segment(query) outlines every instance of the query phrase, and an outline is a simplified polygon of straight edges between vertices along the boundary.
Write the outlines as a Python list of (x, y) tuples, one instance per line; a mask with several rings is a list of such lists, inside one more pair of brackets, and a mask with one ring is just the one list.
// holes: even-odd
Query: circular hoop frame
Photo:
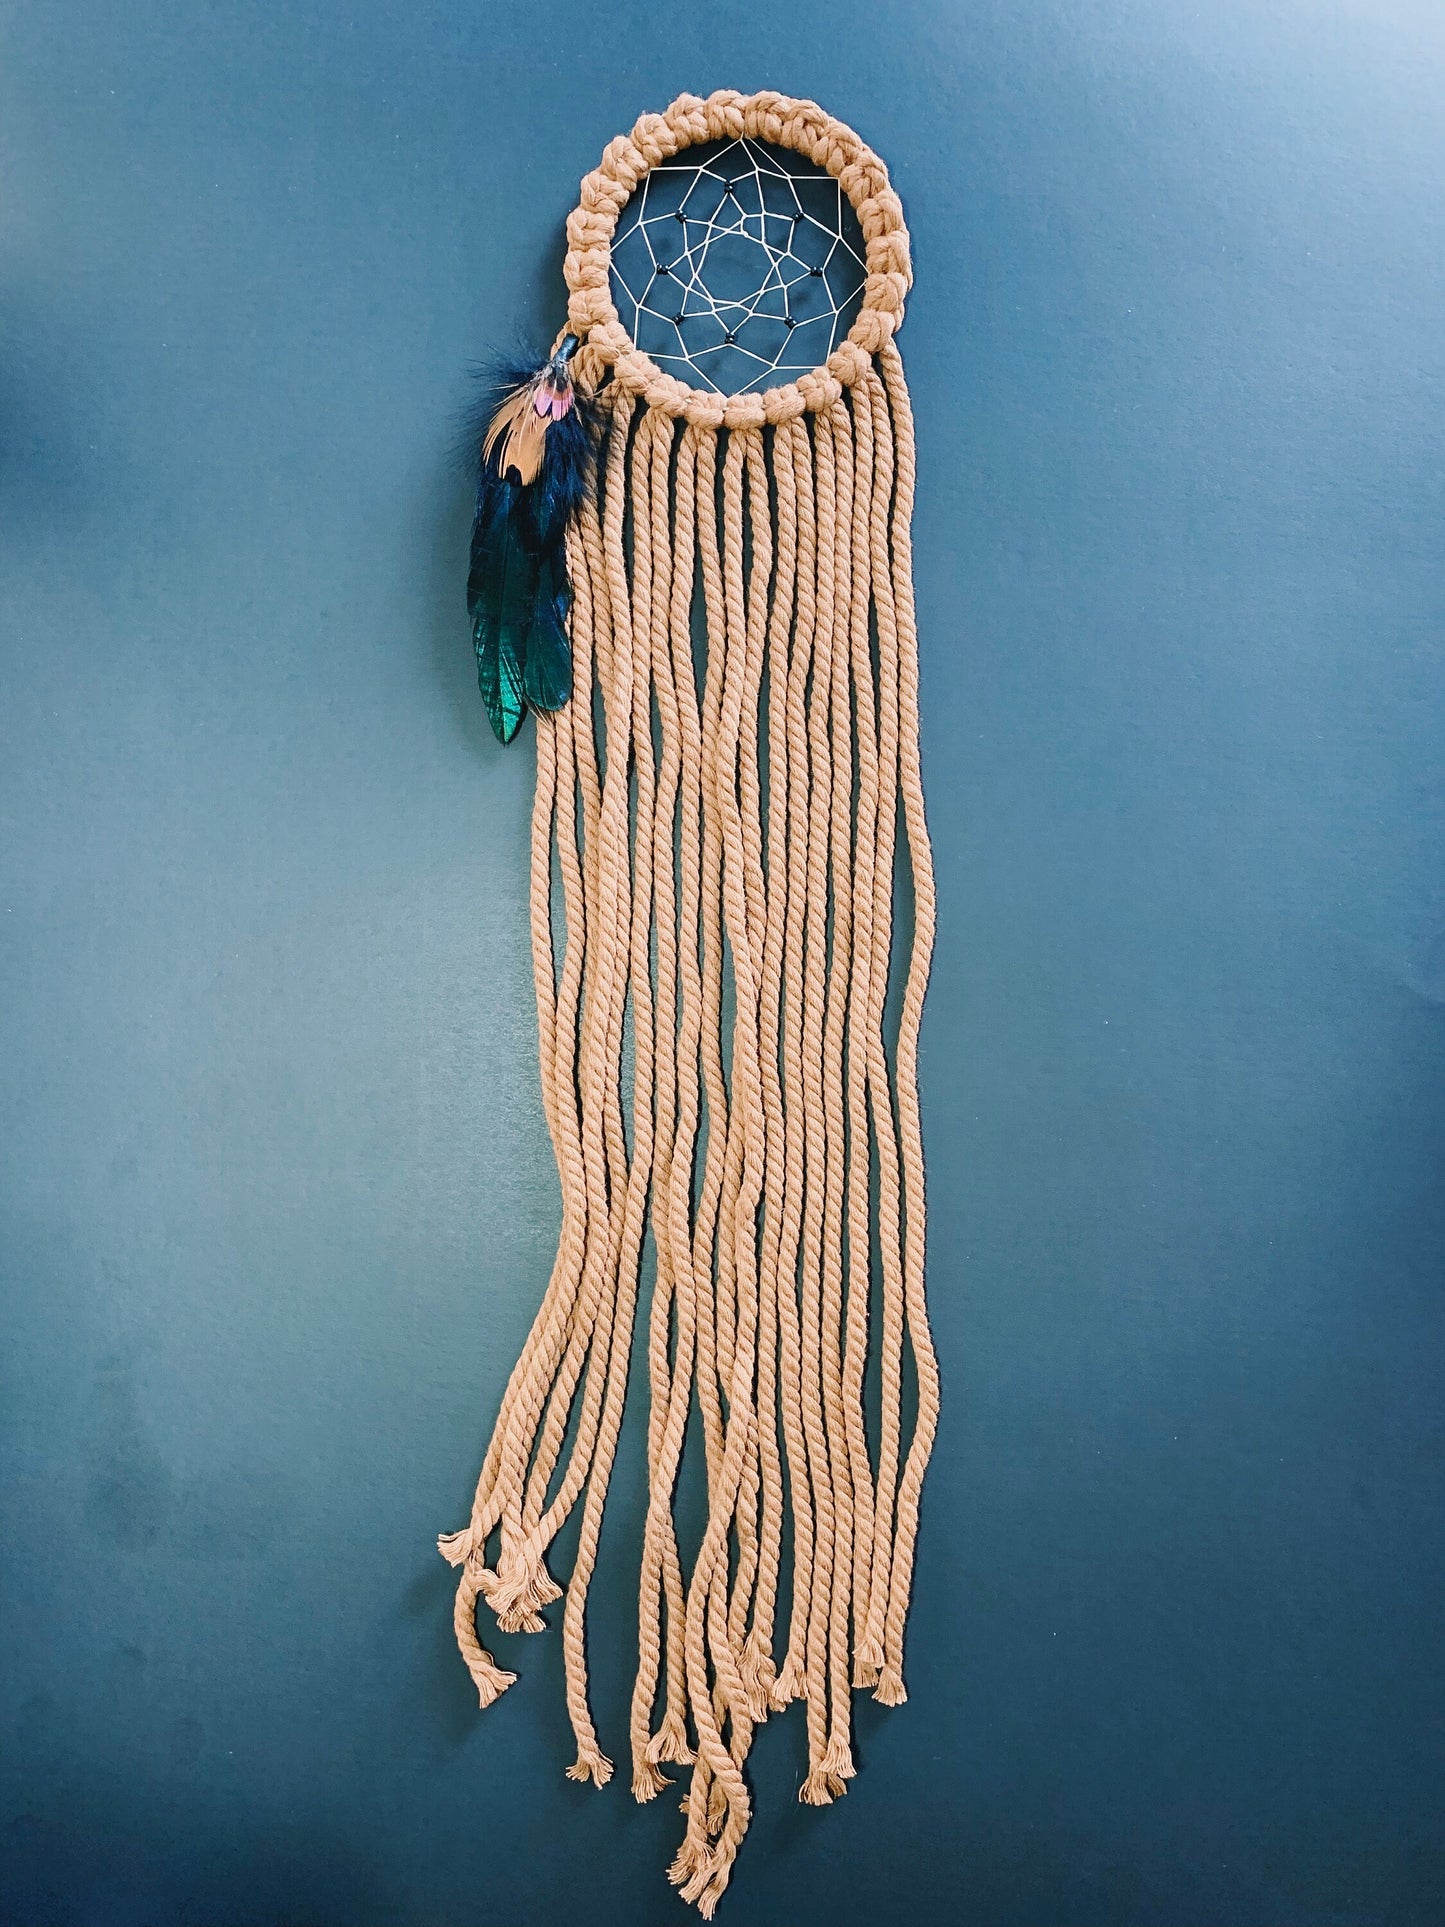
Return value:
[[(911, 278), (909, 241), (900, 201), (890, 186), (885, 165), (852, 130), (813, 103), (766, 91), (748, 96), (726, 89), (705, 99), (683, 94), (662, 114), (642, 115), (631, 132), (608, 143), (598, 168), (583, 179), (578, 206), (568, 218), (564, 271), (569, 291), (569, 326), (584, 342), (583, 354), (600, 369), (611, 367), (618, 385), (650, 406), (699, 426), (739, 428), (782, 422), (825, 407), (860, 380), (901, 322)], [(664, 372), (632, 342), (616, 311), (610, 286), (611, 242), (621, 210), (649, 169), (690, 147), (719, 139), (748, 137), (800, 153), (837, 179), (856, 212), (866, 245), (866, 277), (861, 308), (846, 338), (821, 366), (787, 383), (743, 395), (725, 396), (691, 386)]]

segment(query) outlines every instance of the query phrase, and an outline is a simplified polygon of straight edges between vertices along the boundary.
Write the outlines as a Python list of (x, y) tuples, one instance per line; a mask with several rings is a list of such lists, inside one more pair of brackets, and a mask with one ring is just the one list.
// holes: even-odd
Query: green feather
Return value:
[(504, 746), (513, 740), (526, 713), (522, 666), (518, 660), (511, 633), (502, 629), (491, 642), (478, 641), (477, 648), (479, 688), (495, 734)]
[(513, 483), (503, 480), (481, 490), (473, 533), (468, 584), (468, 602), (478, 663), (479, 688), (496, 736), (505, 745), (516, 735), (526, 710), (524, 683), (528, 631), (538, 596), (538, 565), (522, 540), (518, 507), (521, 489)]
[(564, 562), (559, 549), (554, 548), (541, 562), (535, 608), (527, 634), (525, 664), (525, 694), (530, 703), (539, 710), (554, 711), (564, 706), (571, 696), (572, 666), (566, 616), (570, 595)]

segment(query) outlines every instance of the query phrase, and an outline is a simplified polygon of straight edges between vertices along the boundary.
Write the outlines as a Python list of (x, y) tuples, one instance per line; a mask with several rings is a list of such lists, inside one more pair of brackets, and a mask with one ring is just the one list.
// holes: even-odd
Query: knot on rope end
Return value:
[(613, 1763), (595, 1747), (581, 1747), (576, 1763), (566, 1769), (566, 1777), (570, 1780), (581, 1783), (591, 1782), (600, 1788), (609, 1782), (613, 1773)]
[(901, 1672), (895, 1667), (883, 1666), (873, 1696), (876, 1701), (886, 1706), (897, 1706), (906, 1702), (908, 1696), (904, 1684)]

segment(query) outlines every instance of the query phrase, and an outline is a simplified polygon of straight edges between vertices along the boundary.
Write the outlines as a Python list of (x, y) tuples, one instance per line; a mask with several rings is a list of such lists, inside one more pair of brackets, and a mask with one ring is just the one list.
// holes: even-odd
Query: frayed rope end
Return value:
[(813, 1806), (826, 1806), (847, 1793), (846, 1779), (819, 1766), (811, 1771), (805, 1778), (799, 1790), (798, 1798), (801, 1803)]
[[(684, 1888), (702, 1870), (710, 1868), (711, 1854), (690, 1832), (685, 1838), (668, 1871), (668, 1879), (675, 1887)], [(683, 1802), (683, 1810), (687, 1812), (687, 1803)]]
[(885, 1666), (882, 1670), (873, 1696), (876, 1701), (886, 1706), (897, 1706), (906, 1702), (908, 1697), (901, 1673), (898, 1669)]
[(755, 1723), (763, 1723), (774, 1708), (772, 1694), (778, 1676), (768, 1646), (753, 1632), (746, 1641), (739, 1668), (739, 1672), (745, 1693), (748, 1713)]
[(645, 1759), (652, 1764), (668, 1762), (680, 1765), (692, 1765), (695, 1757), (687, 1742), (685, 1725), (681, 1714), (669, 1713), (657, 1733), (648, 1741), (645, 1751)]
[(769, 1691), (769, 1701), (773, 1709), (781, 1711), (794, 1700), (807, 1700), (806, 1678), (803, 1670), (793, 1657), (789, 1656)]
[(482, 1665), (474, 1661), (469, 1663), (469, 1671), (478, 1694), (480, 1707), (484, 1710), (490, 1706), (511, 1686), (516, 1683), (518, 1677), (516, 1673), (497, 1667), (484, 1653)]
[(536, 1612), (520, 1607), (514, 1607), (496, 1614), (499, 1631), (506, 1633), (538, 1634), (547, 1630), (547, 1622)]
[(632, 1791), (635, 1802), (645, 1804), (656, 1798), (671, 1782), (668, 1776), (662, 1773), (657, 1765), (644, 1758), (641, 1762), (635, 1764), (632, 1779)]
[(865, 1668), (871, 1669), (874, 1679), (885, 1663), (886, 1656), (882, 1640), (876, 1633), (867, 1632), (858, 1647), (855, 1657), (856, 1666), (860, 1669)]
[(735, 1850), (717, 1849), (708, 1854), (692, 1875), (680, 1889), (682, 1899), (696, 1906), (703, 1919), (711, 1919), (730, 1878)]
[(590, 1781), (600, 1788), (609, 1782), (613, 1773), (613, 1764), (606, 1756), (591, 1748), (580, 1749), (576, 1763), (566, 1769), (566, 1777), (570, 1780), (581, 1783)]
[(535, 1615), (539, 1608), (563, 1597), (563, 1590), (552, 1578), (540, 1556), (526, 1561), (509, 1560), (504, 1550), (496, 1571), (480, 1575), (479, 1588), (500, 1625), (504, 1617)]

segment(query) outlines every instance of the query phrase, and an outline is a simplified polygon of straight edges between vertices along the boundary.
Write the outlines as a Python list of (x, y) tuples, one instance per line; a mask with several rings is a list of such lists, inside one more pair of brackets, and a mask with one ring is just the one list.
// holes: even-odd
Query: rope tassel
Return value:
[[(613, 1773), (590, 1717), (585, 1654), (586, 1602), (623, 1415), (637, 1316), (645, 1318), (648, 1483), (630, 1736), (632, 1792), (650, 1801), (683, 1769), (685, 1833), (669, 1877), (706, 1918), (724, 1893), (752, 1811), (745, 1766), (757, 1725), (798, 1698), (806, 1703), (799, 1799), (827, 1805), (852, 1779), (851, 1693), (899, 1704), (920, 1495), (940, 1401), (923, 1291), (924, 1185), (917, 1085), (918, 1035), (934, 931), (934, 889), (919, 767), (918, 661), (910, 548), (915, 463), (912, 412), (894, 336), (909, 280), (907, 232), (881, 162), (847, 129), (805, 101), (720, 94), (680, 100), (609, 147), (568, 226), (574, 377), (603, 422), (600, 451), (565, 536), (574, 701), (538, 710), (530, 902), (543, 1100), (562, 1188), (562, 1230), (546, 1295), (505, 1393), (467, 1527), (438, 1542), (459, 1573), (456, 1636), (484, 1706), (510, 1683), (475, 1633), (479, 1597), (505, 1630), (540, 1630), (542, 1608), (563, 1594), (546, 1563), (557, 1534), (580, 1504), (580, 1534), (561, 1616), (567, 1703), (578, 1751), (568, 1775), (603, 1786)], [(845, 341), (798, 381), (732, 397), (682, 385), (633, 346), (611, 304), (607, 252), (618, 214), (647, 172), (689, 145), (745, 136), (802, 152), (841, 183), (868, 243), (864, 302)], [(687, 1457), (699, 1458), (707, 1518), (689, 1561), (675, 1513)], [(895, 879), (911, 884), (911, 931), (894, 930)], [(657, 1257), (639, 1308), (647, 1229)]]

